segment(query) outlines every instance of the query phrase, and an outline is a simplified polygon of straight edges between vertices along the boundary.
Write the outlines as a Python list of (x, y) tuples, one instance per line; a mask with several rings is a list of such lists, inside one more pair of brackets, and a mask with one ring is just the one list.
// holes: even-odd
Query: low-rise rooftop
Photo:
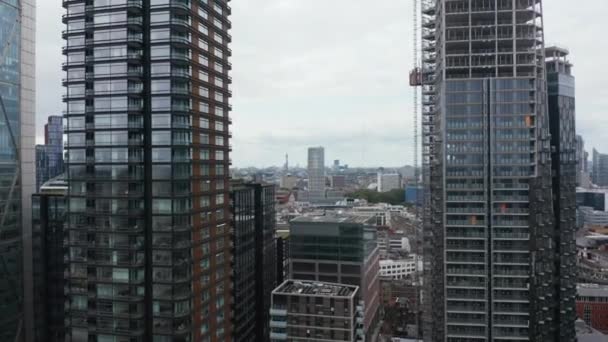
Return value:
[(577, 295), (584, 297), (601, 297), (605, 298), (608, 297), (608, 285), (592, 284), (587, 284), (583, 283), (577, 285)]
[(354, 296), (358, 290), (358, 286), (312, 281), (291, 280), (287, 280), (273, 291), (274, 294), (286, 294), (293, 295), (314, 296), (331, 297), (335, 298), (340, 297), (345, 298), (349, 298)]
[(336, 213), (338, 214), (328, 214), (320, 216), (301, 216), (294, 219), (290, 222), (297, 223), (332, 223), (336, 224), (340, 223), (363, 224), (371, 224), (375, 222), (375, 218), (368, 216), (364, 215), (344, 214)]

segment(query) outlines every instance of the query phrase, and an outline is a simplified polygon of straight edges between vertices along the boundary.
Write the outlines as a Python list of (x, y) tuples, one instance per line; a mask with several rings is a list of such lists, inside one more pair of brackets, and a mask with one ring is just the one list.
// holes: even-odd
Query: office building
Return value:
[[(559, 268), (569, 264), (558, 258), (555, 241), (564, 237), (555, 230), (552, 191), (551, 138), (548, 114), (542, 0), (493, 1), (425, 0), (422, 4), (422, 67), (420, 79), (422, 84), (424, 212), (425, 249), (424, 330), (424, 338), (429, 341), (574, 341), (574, 322), (563, 304)], [(571, 95), (568, 83), (564, 97)], [(572, 115), (569, 104), (565, 115)]]
[(291, 190), (297, 188), (298, 183), (299, 179), (298, 177), (290, 174), (286, 174), (281, 177), (280, 183), (280, 187), (284, 189), (288, 189)]
[(37, 193), (32, 196), (33, 256), (33, 261), (35, 317), (34, 325), (35, 329), (34, 341), (61, 342), (65, 341), (65, 301), (64, 286), (68, 285), (64, 275), (67, 265), (66, 259), (67, 255), (63, 240), (67, 238), (66, 223), (66, 197), (69, 187), (61, 176), (50, 180), (43, 184)]
[(272, 306), (270, 310), (271, 319), (270, 324), (271, 328), (270, 341), (274, 342), (283, 341), (325, 341), (329, 342), (346, 341), (353, 342), (362, 340), (357, 319), (360, 315), (359, 307), (356, 297), (359, 287), (350, 285), (293, 280), (286, 280), (272, 292)]
[(415, 255), (400, 259), (385, 259), (379, 261), (380, 273), (380, 277), (384, 279), (389, 279), (398, 280), (407, 279), (417, 271), (418, 259)]
[(346, 176), (344, 175), (332, 175), (330, 178), (330, 184), (333, 189), (340, 190), (345, 188), (347, 183), (346, 182)]
[(289, 241), (289, 230), (277, 230), (276, 236), (277, 259), (276, 264), (277, 284), (280, 284), (284, 281), (289, 278), (289, 266), (290, 262)]
[(382, 168), (380, 168), (377, 173), (377, 192), (388, 192), (392, 190), (401, 189), (402, 177), (399, 173), (388, 173)]
[(24, 0), (20, 1), (0, 1), (0, 41), (2, 45), (0, 56), (0, 223), (0, 291), (0, 341), (32, 341), (33, 321), (31, 234), (31, 197), (35, 187), (34, 141), (35, 131), (34, 123), (35, 119), (35, 0)]
[(325, 164), (324, 147), (313, 147), (308, 149), (308, 201), (313, 203), (325, 201), (325, 191), (326, 187), (325, 178)]
[(553, 327), (559, 334), (561, 340), (571, 341), (575, 339), (575, 332), (573, 328), (573, 323), (576, 319), (575, 305), (576, 291), (576, 245), (574, 237), (577, 230), (576, 225), (577, 196), (576, 192), (577, 176), (577, 143), (576, 136), (575, 79), (572, 73), (572, 65), (568, 59), (568, 50), (558, 47), (549, 47), (545, 49), (548, 93), (548, 106), (550, 133), (551, 137), (552, 188), (553, 210), (555, 217), (555, 224), (552, 244), (555, 269), (553, 277), (554, 294), (553, 301)]
[(290, 249), (290, 277), (295, 280), (305, 280), (354, 285), (360, 288), (357, 298), (363, 303), (364, 310), (363, 317), (363, 332), (367, 341), (373, 341), (375, 337), (380, 302), (379, 293), (379, 249), (376, 243), (376, 230), (374, 226), (375, 220), (367, 216), (345, 215), (329, 215), (327, 216), (303, 216), (293, 219), (290, 223), (290, 235), (289, 239)]
[(592, 183), (598, 186), (604, 187), (608, 185), (608, 154), (599, 153), (594, 147), (593, 151), (592, 162)]
[(585, 206), (578, 206), (576, 214), (576, 222), (579, 227), (587, 227), (598, 226), (603, 227), (608, 226), (608, 211), (600, 210), (595, 210), (594, 208)]
[(231, 183), (231, 206), (233, 217), (233, 233), (234, 283), (233, 287), (234, 297), (234, 341), (267, 341), (269, 337), (268, 314), (270, 306), (270, 296), (272, 291), (277, 285), (277, 250), (275, 236), (276, 225), (275, 208), (275, 185), (235, 182)]
[(36, 145), (36, 190), (39, 191), (40, 187), (47, 181), (58, 176), (64, 172), (63, 155), (63, 122), (61, 116), (49, 116), (47, 125), (45, 124), (45, 145)]
[(576, 188), (576, 198), (577, 206), (581, 206), (590, 207), (594, 210), (603, 211), (608, 211), (608, 189), (592, 189)]
[(577, 150), (576, 154), (577, 166), (577, 186), (588, 186), (588, 184), (585, 184), (589, 176), (588, 163), (588, 153), (585, 149), (585, 143), (583, 137), (577, 134), (576, 139), (576, 144)]
[(227, 0), (202, 1), (134, 0), (99, 1), (65, 0), (65, 64), (67, 156), (68, 208), (67, 220), (68, 248), (66, 339), (73, 341), (173, 341), (232, 341), (232, 256), (229, 206), (230, 98), (230, 7)]
[(608, 320), (606, 319), (608, 316), (608, 285), (588, 284), (579, 284), (577, 287), (576, 306), (576, 310), (579, 318), (585, 321), (586, 324), (604, 334), (608, 334)]

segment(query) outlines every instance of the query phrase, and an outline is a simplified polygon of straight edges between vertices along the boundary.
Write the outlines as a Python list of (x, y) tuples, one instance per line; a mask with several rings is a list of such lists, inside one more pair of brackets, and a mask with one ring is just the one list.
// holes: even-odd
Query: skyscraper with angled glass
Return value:
[(0, 314), (0, 340), (5, 341), (29, 340), (33, 325), (31, 250), (31, 196), (35, 186), (34, 163), (34, 113), (35, 83), (34, 76), (35, 0), (0, 0)]
[(424, 141), (423, 175), (425, 182), (425, 259), (426, 272), (424, 301), (427, 309), (425, 339), (429, 341), (571, 341), (574, 320), (565, 317), (560, 321), (560, 276), (559, 248), (555, 245), (556, 237), (552, 191), (551, 138), (548, 114), (542, 0), (422, 0), (422, 68)]
[(66, 335), (70, 341), (183, 341), (232, 341), (231, 260), (229, 200), (230, 76), (230, 7), (227, 0), (65, 0), (65, 62), (67, 157), (67, 247), (68, 269)]

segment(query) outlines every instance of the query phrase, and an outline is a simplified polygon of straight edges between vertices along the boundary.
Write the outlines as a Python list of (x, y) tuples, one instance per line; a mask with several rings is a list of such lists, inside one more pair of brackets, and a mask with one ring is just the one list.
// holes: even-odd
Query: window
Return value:
[(201, 39), (199, 39), (199, 47), (203, 50), (208, 51), (209, 47), (207, 42)]
[(205, 118), (200, 118), (199, 121), (199, 127), (205, 129), (209, 129), (209, 119)]

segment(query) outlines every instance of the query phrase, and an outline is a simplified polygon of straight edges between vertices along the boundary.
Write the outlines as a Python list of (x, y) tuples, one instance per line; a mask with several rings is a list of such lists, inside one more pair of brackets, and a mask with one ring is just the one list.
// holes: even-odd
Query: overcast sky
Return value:
[[(282, 165), (285, 153), (289, 153), (291, 165), (305, 165), (307, 146), (323, 145), (326, 150), (326, 163), (336, 158), (352, 166), (397, 166), (412, 162), (412, 92), (407, 83), (407, 76), (412, 64), (412, 0), (231, 0), (232, 9), (233, 119), (233, 162), (236, 167)], [(546, 40), (547, 45), (558, 44), (570, 49), (577, 83), (577, 131), (584, 136), (588, 151), (594, 146), (608, 154), (605, 138), (608, 133), (608, 90), (605, 63), (608, 47), (605, 36), (608, 1), (604, 0), (544, 0)], [(48, 115), (62, 113), (61, 65), (63, 61), (61, 32), (63, 11), (60, 0), (38, 0), (37, 53), (37, 105), (38, 143), (43, 135), (43, 126)]]

